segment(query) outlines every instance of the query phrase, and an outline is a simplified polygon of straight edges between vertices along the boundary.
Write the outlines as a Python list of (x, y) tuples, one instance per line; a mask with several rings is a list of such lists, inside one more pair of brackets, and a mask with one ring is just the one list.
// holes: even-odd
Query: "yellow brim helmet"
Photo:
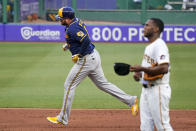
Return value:
[(74, 10), (70, 7), (63, 7), (58, 10), (58, 15), (56, 15), (56, 20), (59, 20), (67, 18), (71, 19), (75, 18), (75, 14)]

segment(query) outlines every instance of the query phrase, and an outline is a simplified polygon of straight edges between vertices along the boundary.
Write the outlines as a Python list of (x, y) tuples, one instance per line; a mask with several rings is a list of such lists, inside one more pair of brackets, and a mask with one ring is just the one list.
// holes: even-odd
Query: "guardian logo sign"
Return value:
[(46, 30), (35, 30), (31, 27), (30, 27), (24, 26), (26, 27), (22, 27), (21, 30), (21, 35), (23, 39), (28, 40), (32, 38), (30, 37), (36, 37), (40, 40), (60, 40), (60, 31), (56, 30), (52, 31), (54, 30), (44, 29)]
[(21, 34), (24, 39), (27, 40), (30, 38), (31, 38), (31, 36), (32, 28), (30, 27), (22, 27), (21, 30)]

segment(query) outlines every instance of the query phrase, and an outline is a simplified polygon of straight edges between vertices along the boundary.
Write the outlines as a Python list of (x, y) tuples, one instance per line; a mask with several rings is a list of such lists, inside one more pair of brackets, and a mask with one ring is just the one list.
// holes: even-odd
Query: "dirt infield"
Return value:
[[(60, 110), (56, 109), (24, 109), (18, 108), (14, 109), (6, 108), (0, 108), (0, 131), (64, 131), (62, 130), (71, 131), (139, 131), (140, 120), (139, 119), (139, 115), (135, 117), (132, 116), (130, 110), (117, 109), (117, 110), (108, 109), (104, 110), (103, 109), (99, 110), (91, 109), (85, 110), (73, 109), (71, 113), (70, 121), (68, 126), (64, 126), (62, 125), (49, 123), (46, 119), (47, 116), (53, 116), (57, 115)], [(170, 112), (172, 128), (177, 131), (196, 131), (196, 110), (173, 110)]]

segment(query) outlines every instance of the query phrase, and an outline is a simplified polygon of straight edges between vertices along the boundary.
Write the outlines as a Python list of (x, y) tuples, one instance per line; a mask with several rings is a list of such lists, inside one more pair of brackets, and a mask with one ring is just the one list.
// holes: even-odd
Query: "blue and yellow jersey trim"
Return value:
[(84, 35), (80, 41), (81, 43), (83, 40), (87, 35), (88, 34)]

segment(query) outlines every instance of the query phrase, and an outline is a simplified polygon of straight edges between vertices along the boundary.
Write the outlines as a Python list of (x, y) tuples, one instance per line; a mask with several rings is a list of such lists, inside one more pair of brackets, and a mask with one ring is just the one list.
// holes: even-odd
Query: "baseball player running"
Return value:
[(73, 9), (69, 7), (64, 7), (60, 9), (59, 8), (58, 15), (55, 17), (60, 20), (62, 25), (66, 26), (65, 33), (65, 37), (67, 44), (64, 45), (63, 48), (65, 50), (69, 49), (72, 54), (72, 61), (75, 63), (69, 73), (64, 84), (65, 91), (64, 92), (64, 96), (63, 105), (60, 113), (55, 117), (47, 117), (47, 120), (53, 123), (60, 123), (66, 125), (67, 125), (71, 110), (72, 102), (74, 98), (74, 94), (75, 90), (79, 83), (83, 80), (88, 76), (94, 83), (98, 88), (111, 95), (115, 97), (124, 103), (131, 107), (132, 114), (135, 115), (139, 112), (138, 111), (137, 96), (131, 96), (127, 94), (123, 91), (111, 83), (107, 81), (107, 80), (104, 75), (101, 65), (101, 61), (100, 56), (94, 45), (91, 42), (89, 38), (88, 33), (85, 26), (80, 19), (76, 18), (75, 14)]
[[(169, 103), (171, 95), (171, 89), (169, 83), (169, 77), (170, 73), (169, 70), (170, 66), (169, 55), (168, 49), (166, 44), (160, 37), (161, 32), (164, 30), (164, 23), (159, 19), (155, 18), (151, 18), (145, 23), (144, 30), (144, 36), (147, 37), (150, 43), (145, 49), (143, 60), (141, 66), (137, 65), (130, 67), (130, 72), (135, 72), (133, 76), (136, 81), (140, 81), (143, 85), (142, 91), (140, 99), (140, 114), (141, 124), (140, 129), (143, 131), (153, 131), (154, 129), (154, 125), (155, 125), (158, 131), (171, 131), (173, 130), (170, 124), (169, 109)], [(141, 76), (141, 81), (140, 79)]]

